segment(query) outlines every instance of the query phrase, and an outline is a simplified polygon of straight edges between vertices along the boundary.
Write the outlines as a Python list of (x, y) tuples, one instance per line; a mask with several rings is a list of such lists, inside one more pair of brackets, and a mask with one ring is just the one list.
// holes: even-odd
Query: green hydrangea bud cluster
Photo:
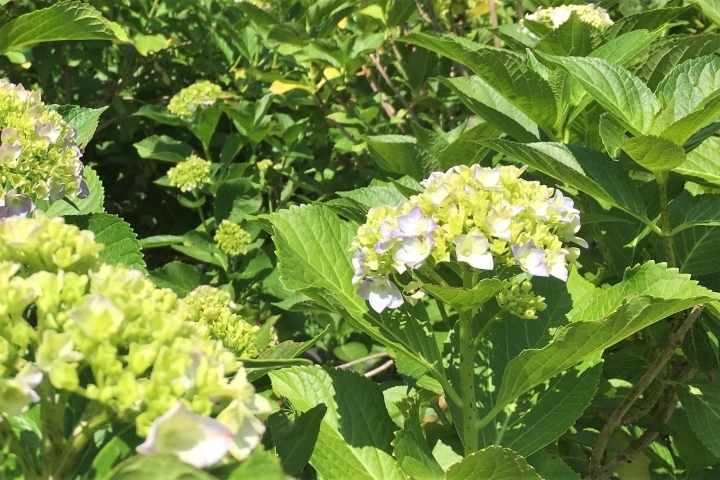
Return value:
[(251, 243), (251, 238), (250, 234), (237, 224), (228, 220), (223, 220), (217, 230), (214, 239), (220, 249), (227, 254), (233, 256), (244, 255), (247, 251), (247, 246)]
[(198, 189), (211, 182), (210, 172), (212, 163), (195, 155), (191, 155), (168, 171), (167, 175), (171, 186), (179, 188), (182, 192), (190, 192)]
[(496, 299), (500, 308), (520, 318), (527, 319), (537, 319), (537, 313), (546, 309), (545, 298), (532, 292), (532, 283), (528, 281), (524, 281), (519, 284), (508, 281), (501, 292), (497, 294)]
[(199, 81), (192, 85), (183, 89), (177, 94), (171, 98), (168, 108), (171, 113), (177, 116), (185, 118), (191, 118), (199, 107), (212, 105), (222, 94), (222, 88), (209, 81)]
[(557, 7), (547, 8), (539, 7), (534, 14), (524, 16), (526, 19), (541, 23), (555, 29), (567, 21), (573, 12), (578, 16), (581, 21), (590, 25), (599, 30), (604, 30), (614, 24), (606, 9), (590, 4), (584, 5), (565, 5)]
[(369, 301), (376, 311), (400, 306), (404, 301), (398, 287), (390, 280), (390, 276), (421, 268), (430, 260), (435, 263), (454, 261), (481, 270), (506, 269), (511, 266), (535, 276), (553, 276), (566, 282), (568, 274), (567, 262), (575, 260), (580, 252), (575, 248), (567, 248), (563, 242), (572, 241), (587, 247), (586, 241), (575, 236), (580, 227), (579, 211), (574, 208), (573, 201), (558, 190), (520, 178), (523, 170), (511, 165), (491, 169), (476, 165), (453, 167), (445, 173), (437, 172), (421, 183), (425, 190), (398, 207), (384, 206), (370, 209), (366, 223), (360, 227), (352, 243), (354, 275), (353, 283), (360, 283), (358, 294)]
[[(138, 271), (99, 263), (98, 252), (103, 246), (93, 242), (92, 234), (41, 215), (36, 218), (11, 217), (0, 222), (0, 418), (21, 413), (40, 398), (34, 390), (38, 385), (84, 396), (93, 402), (93, 411), (106, 411), (112, 417), (135, 423), (139, 436), (154, 435), (159, 419), (179, 409), (201, 423), (222, 423), (222, 433), (229, 438), (225, 451), (243, 459), (259, 441), (263, 428), (253, 414), (267, 410), (267, 402), (257, 398), (236, 355), (225, 347), (222, 328), (234, 335), (230, 340), (237, 347), (251, 336), (252, 326), (243, 336), (240, 328), (228, 324), (239, 319), (229, 314), (228, 298), (218, 294), (199, 295), (188, 305), (170, 290), (157, 288)], [(212, 301), (201, 308), (201, 320), (195, 319), (197, 302)], [(163, 444), (163, 453), (168, 454), (169, 444)], [(224, 304), (228, 312), (218, 312)], [(218, 413), (218, 421), (208, 417)], [(213, 307), (219, 314), (213, 317)], [(155, 440), (148, 437), (151, 446)]]
[(205, 285), (197, 288), (188, 294), (183, 301), (190, 307), (189, 319), (196, 322), (200, 327), (200, 334), (204, 337), (210, 339), (222, 339), (225, 346), (241, 358), (253, 358), (259, 356), (259, 351), (256, 345), (257, 334), (261, 328), (250, 324), (233, 311), (238, 307), (232, 300), (229, 293), (210, 286)]
[(83, 177), (82, 153), (76, 144), (76, 131), (64, 121), (60, 114), (50, 109), (41, 101), (39, 92), (27, 90), (20, 85), (13, 84), (4, 79), (0, 79), (0, 218), (16, 215), (24, 216), (35, 209), (34, 200), (41, 199), (53, 202), (66, 196), (70, 197), (85, 198), (88, 193)]
[(61, 271), (83, 273), (100, 265), (99, 251), (104, 247), (94, 241), (94, 234), (89, 231), (82, 231), (74, 225), (66, 225), (61, 218), (49, 220), (43, 213), (38, 211), (33, 219), (18, 217), (11, 217), (0, 221), (0, 260), (15, 262), (24, 266), (23, 272), (27, 274), (44, 271), (55, 272)]

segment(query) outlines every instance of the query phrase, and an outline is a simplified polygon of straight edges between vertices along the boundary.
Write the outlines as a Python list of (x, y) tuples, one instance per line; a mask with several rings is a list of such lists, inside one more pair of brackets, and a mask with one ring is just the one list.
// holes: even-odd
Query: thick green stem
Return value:
[(64, 404), (59, 404), (56, 399), (56, 393), (54, 387), (50, 384), (48, 379), (44, 378), (37, 390), (41, 398), (40, 412), (41, 426), (43, 434), (42, 445), (42, 465), (41, 478), (53, 478), (58, 466), (62, 461), (65, 443), (64, 428)]
[(671, 226), (669, 212), (669, 203), (667, 191), (667, 175), (657, 174), (656, 176), (656, 180), (658, 184), (660, 207), (660, 225), (662, 233), (662, 239), (665, 257), (668, 267), (676, 267), (672, 227)]
[(77, 428), (72, 437), (70, 442), (63, 452), (61, 461), (57, 468), (56, 472), (57, 478), (65, 478), (70, 474), (72, 469), (75, 465), (75, 461), (88, 443), (93, 437), (96, 431), (105, 426), (112, 420), (106, 412), (101, 412), (95, 416), (83, 426)]
[(477, 410), (475, 386), (474, 363), (475, 354), (473, 333), (472, 328), (472, 316), (471, 312), (465, 312), (460, 315), (459, 341), (460, 339), (460, 362), (461, 392), (463, 403), (462, 407), (463, 427), (463, 440), (465, 455), (470, 455), (478, 450), (478, 431), (476, 428), (478, 414)]
[[(478, 430), (476, 426), (478, 418), (475, 384), (475, 344), (472, 323), (475, 311), (471, 310), (460, 314), (459, 322), (460, 366), (462, 405), (462, 419), (463, 431), (462, 436), (465, 456), (470, 455), (478, 450)], [(469, 270), (464, 273), (463, 286), (468, 289), (473, 287), (472, 272)]]

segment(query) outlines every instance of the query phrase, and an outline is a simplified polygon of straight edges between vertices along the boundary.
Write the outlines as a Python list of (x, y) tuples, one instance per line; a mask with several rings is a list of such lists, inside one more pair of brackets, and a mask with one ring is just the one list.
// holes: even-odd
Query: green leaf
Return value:
[(215, 221), (219, 223), (223, 220), (228, 219), (238, 222), (242, 220), (241, 214), (247, 214), (251, 215), (259, 212), (262, 206), (262, 199), (259, 188), (248, 178), (239, 178), (225, 181), (221, 183), (215, 195), (214, 211)]
[(681, 7), (652, 9), (624, 17), (616, 22), (605, 33), (605, 37), (612, 38), (630, 31), (641, 29), (652, 31), (664, 26), (669, 22), (694, 7), (691, 5)]
[(590, 404), (596, 394), (602, 370), (602, 364), (599, 363), (588, 369), (572, 369), (562, 375), (554, 377), (549, 383), (532, 390), (532, 398), (525, 402), (520, 402), (513, 413), (508, 415), (506, 429), (500, 444), (510, 448), (523, 455), (527, 456), (556, 440), (570, 428)]
[(123, 462), (113, 469), (108, 475), (104, 477), (104, 480), (136, 480), (140, 478), (146, 478), (148, 472), (153, 472), (153, 480), (212, 480), (215, 478), (200, 470), (195, 469), (189, 465), (184, 463), (176, 457), (168, 456), (154, 456), (136, 455)]
[(328, 480), (348, 478), (382, 480), (405, 479), (390, 454), (395, 426), (385, 408), (382, 393), (374, 382), (350, 371), (316, 367), (292, 367), (270, 373), (274, 393), (288, 400), (298, 412), (307, 412), (321, 403), (327, 405), (328, 410), (324, 417), (310, 462), (320, 476)]
[[(282, 342), (263, 351), (257, 358), (260, 360), (270, 360), (293, 359), (298, 357), (310, 348), (314, 346), (322, 337), (330, 331), (330, 324), (325, 329), (313, 338), (305, 342), (300, 343), (289, 341)], [(271, 371), (271, 368), (261, 368), (248, 371), (248, 381), (255, 381)]]
[(268, 418), (268, 426), (277, 454), (280, 458), (283, 471), (292, 476), (299, 476), (305, 466), (310, 460), (319, 434), (321, 423), (328, 410), (326, 404), (320, 403), (297, 417), (294, 423), (281, 412)]
[(393, 184), (387, 184), (385, 185), (376, 185), (357, 189), (345, 192), (336, 192), (340, 197), (352, 199), (368, 208), (378, 207), (384, 205), (388, 205), (396, 207), (407, 201), (407, 197)]
[(716, 95), (698, 107), (695, 111), (672, 124), (660, 132), (660, 135), (671, 140), (678, 145), (683, 145), (684, 150), (688, 150), (686, 142), (690, 141), (692, 137), (702, 133), (702, 129), (709, 127), (715, 131), (718, 127), (717, 123), (720, 119), (720, 90)]
[(480, 143), (481, 140), (500, 137), (502, 132), (489, 122), (480, 124), (466, 130), (457, 138), (448, 145), (443, 151), (439, 152), (437, 156), (439, 164), (441, 170), (446, 170), (458, 165), (465, 165), (469, 166), (479, 163), (487, 154), (489, 149)]
[(27, 45), (50, 41), (73, 40), (102, 40), (127, 41), (127, 37), (118, 25), (103, 18), (100, 12), (88, 4), (74, 1), (64, 1), (47, 8), (34, 11), (20, 16), (4, 24), (0, 29), (0, 54)]
[(423, 287), (429, 294), (458, 311), (462, 312), (479, 307), (492, 298), (503, 288), (503, 282), (497, 279), (483, 279), (472, 289), (467, 289), (452, 287), (447, 287), (427, 284)]
[(538, 129), (536, 124), (526, 115), (493, 89), (476, 75), (471, 77), (439, 78), (439, 81), (452, 90), (458, 97), (471, 111), (484, 119), (519, 142), (538, 142)]
[(60, 113), (68, 124), (76, 129), (77, 133), (76, 141), (79, 148), (83, 151), (92, 138), (98, 125), (99, 117), (109, 107), (104, 107), (97, 109), (93, 109), (70, 105), (64, 105), (53, 108)]
[(654, 42), (661, 33), (659, 30), (652, 32), (641, 29), (628, 32), (611, 39), (591, 52), (588, 57), (601, 58), (626, 67), (631, 61), (639, 55)]
[(134, 146), (141, 158), (151, 159), (175, 163), (181, 162), (194, 153), (194, 149), (190, 145), (172, 138), (164, 135), (160, 136), (154, 135), (134, 144)]
[(423, 179), (426, 176), (423, 167), (421, 157), (421, 151), (417, 144), (416, 139), (408, 136), (394, 135), (367, 136), (366, 140), (370, 154), (380, 168), (388, 172), (397, 173), (409, 176), (417, 180)]
[(720, 0), (696, 0), (694, 3), (699, 7), (704, 15), (716, 25), (720, 26)]
[(720, 187), (720, 137), (710, 137), (693, 150), (687, 154), (687, 159), (683, 164), (673, 170), (673, 171), (689, 178), (701, 184), (717, 188)]
[(447, 470), (445, 480), (466, 480), (471, 479), (494, 480), (543, 480), (528, 463), (525, 459), (510, 449), (495, 446), (491, 446), (469, 455), (459, 462), (453, 465)]
[(590, 195), (595, 198), (609, 203), (633, 215), (644, 217), (646, 213), (645, 205), (633, 182), (623, 170), (612, 159), (601, 153), (588, 148), (547, 142), (543, 143), (523, 144), (502, 140), (490, 140), (482, 142), (493, 149), (531, 166), (539, 171)]
[(716, 194), (706, 194), (697, 196), (692, 198), (690, 205), (683, 209), (684, 213), (682, 224), (676, 228), (698, 225), (720, 225), (720, 195)]
[(699, 35), (673, 35), (662, 38), (651, 46), (642, 60), (637, 63), (636, 75), (646, 80), (648, 87), (653, 89), (678, 65), (698, 57), (711, 54), (720, 49), (720, 35), (714, 34), (703, 34)]
[[(249, 457), (242, 462), (225, 480), (245, 480), (249, 479), (264, 480), (287, 480), (288, 477), (283, 473), (277, 456), (265, 451), (260, 448), (256, 448)], [(182, 480), (193, 480), (183, 477)]]
[(198, 269), (191, 265), (177, 261), (170, 262), (161, 267), (150, 272), (149, 278), (158, 288), (169, 288), (180, 297), (184, 297), (191, 291), (200, 286), (208, 283), (207, 278)]
[(440, 480), (445, 473), (433, 456), (426, 439), (420, 421), (420, 396), (406, 397), (395, 404), (403, 418), (403, 428), (395, 432), (394, 449), (394, 455), (403, 472), (410, 478), (417, 480)]
[(149, 35), (137, 34), (133, 40), (134, 45), (140, 55), (145, 56), (152, 52), (159, 52), (167, 47), (167, 38), (161, 34)]
[(188, 125), (184, 120), (170, 113), (167, 108), (154, 105), (144, 105), (137, 110), (133, 115), (149, 118), (160, 123), (175, 126), (180, 126), (187, 127)]
[(84, 199), (80, 199), (74, 198), (68, 201), (63, 199), (59, 200), (48, 206), (46, 201), (37, 201), (37, 208), (44, 211), (51, 218), (70, 215), (81, 215), (93, 213), (104, 213), (104, 189), (101, 180), (92, 168), (85, 166), (83, 176), (89, 190), (89, 196)]
[(624, 128), (620, 125), (607, 113), (603, 113), (600, 117), (599, 133), (607, 152), (611, 157), (616, 158), (618, 157), (623, 143), (628, 139)]
[(555, 97), (548, 82), (528, 67), (523, 56), (507, 51), (487, 47), (478, 49), (470, 46), (464, 41), (456, 41), (458, 37), (446, 35), (441, 36), (417, 33), (413, 33), (402, 40), (409, 43), (429, 49), (466, 65), (484, 81), (535, 122), (546, 128), (552, 127), (556, 122), (557, 114)]
[(146, 266), (137, 236), (128, 223), (115, 215), (101, 213), (87, 216), (65, 216), (66, 222), (73, 224), (84, 230), (91, 230), (95, 235), (95, 241), (104, 244), (104, 248), (99, 255), (105, 263), (113, 265), (122, 265), (145, 272)]
[(552, 455), (543, 451), (540, 451), (527, 458), (528, 463), (534, 467), (536, 471), (542, 478), (550, 480), (582, 480), (580, 475), (567, 465), (560, 457)]
[(638, 78), (622, 67), (609, 61), (598, 58), (566, 57), (553, 56), (536, 52), (541, 58), (560, 66), (574, 78), (584, 88), (587, 93), (622, 124), (635, 134), (647, 133), (652, 125), (653, 119), (660, 108), (660, 104), (648, 87)]
[(583, 57), (589, 54), (592, 50), (592, 35), (593, 31), (590, 25), (582, 21), (574, 11), (566, 21), (536, 45), (537, 50), (548, 54), (564, 56), (579, 56)]
[(693, 380), (686, 386), (681, 386), (677, 391), (679, 399), (694, 431), (706, 447), (716, 456), (720, 456), (720, 437), (718, 433), (720, 429), (720, 386), (707, 382)]
[(640, 135), (626, 140), (622, 145), (622, 150), (626, 153), (637, 163), (648, 170), (654, 173), (666, 172), (679, 166), (686, 160), (686, 154), (682, 147), (665, 138), (649, 135)]
[(139, 240), (141, 245), (143, 249), (147, 249), (163, 247), (168, 246), (175, 244), (182, 244), (184, 240), (182, 236), (172, 235), (157, 235), (155, 236), (147, 237)]
[(683, 353), (692, 364), (701, 371), (708, 372), (713, 370), (718, 367), (719, 363), (717, 348), (713, 343), (708, 334), (705, 328), (701, 322), (695, 322), (684, 338), (682, 346)]
[(720, 263), (713, 261), (708, 261), (709, 258), (713, 258), (720, 247), (720, 227), (712, 226), (699, 226), (686, 229), (678, 233), (673, 237), (676, 254), (677, 265), (683, 273), (695, 275), (704, 275), (720, 271)]
[[(661, 98), (665, 106), (672, 105), (676, 121), (689, 115), (695, 111), (720, 91), (720, 59), (715, 55), (710, 55), (686, 61), (674, 68), (659, 84), (656, 90), (658, 98)], [(674, 103), (670, 102), (674, 99)]]
[(209, 150), (211, 140), (214, 134), (223, 111), (221, 107), (217, 102), (214, 105), (203, 108), (198, 108), (195, 113), (193, 121), (189, 126), (190, 131), (200, 140), (206, 150)]
[[(569, 313), (568, 317), (578, 319), (569, 325), (557, 329), (551, 342), (543, 348), (526, 350), (510, 361), (504, 372), (496, 407), (485, 418), (491, 418), (505, 406), (523, 393), (544, 382), (570, 367), (591, 357), (653, 323), (692, 306), (717, 298), (717, 294), (699, 286), (686, 275), (678, 274), (676, 269), (668, 269), (650, 262), (626, 273), (626, 279), (620, 284), (601, 291), (585, 304)], [(652, 279), (658, 279), (652, 286), (645, 285)], [(629, 290), (633, 293), (627, 295), (622, 294)], [(622, 303), (617, 309), (613, 309), (618, 303)]]
[[(131, 457), (136, 455), (134, 447), (142, 440), (137, 437), (134, 426), (128, 424), (116, 434), (96, 452), (90, 447), (83, 455), (76, 471), (81, 472), (86, 472), (82, 479), (89, 480), (103, 478), (116, 466), (121, 462)], [(86, 462), (91, 465), (82, 465)], [(104, 434), (109, 436), (109, 431)]]

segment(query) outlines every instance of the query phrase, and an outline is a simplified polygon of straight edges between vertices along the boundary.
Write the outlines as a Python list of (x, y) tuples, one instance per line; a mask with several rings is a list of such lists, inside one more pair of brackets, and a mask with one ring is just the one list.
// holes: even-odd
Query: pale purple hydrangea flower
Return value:
[(11, 190), (4, 194), (0, 199), (0, 218), (6, 218), (12, 216), (17, 216), (24, 217), (26, 216), (35, 209), (35, 205), (31, 198), (28, 195), (15, 193), (15, 190)]
[(466, 235), (459, 235), (455, 237), (454, 242), (456, 246), (456, 256), (458, 261), (467, 263), (475, 268), (485, 270), (491, 270), (495, 267), (492, 255), (489, 251), (489, 243), (486, 237), (475, 227)]
[(400, 262), (405, 264), (412, 269), (416, 269), (423, 265), (425, 261), (429, 256), (435, 244), (434, 240), (431, 236), (426, 237), (415, 237), (403, 238), (400, 248), (395, 253), (394, 258)]
[(369, 301), (370, 305), (376, 312), (380, 313), (387, 308), (395, 309), (401, 306), (405, 302), (400, 291), (395, 284), (390, 281), (387, 277), (366, 277), (358, 290), (358, 295), (365, 300)]
[(429, 235), (437, 226), (435, 222), (431, 219), (427, 218), (419, 207), (413, 207), (408, 214), (397, 217), (398, 228), (391, 232), (391, 236), (394, 238), (411, 238)]
[(516, 244), (511, 247), (515, 260), (522, 270), (532, 275), (545, 277), (549, 276), (548, 267), (544, 264), (545, 252), (541, 249), (537, 248), (533, 240), (529, 240), (529, 241), (521, 245)]

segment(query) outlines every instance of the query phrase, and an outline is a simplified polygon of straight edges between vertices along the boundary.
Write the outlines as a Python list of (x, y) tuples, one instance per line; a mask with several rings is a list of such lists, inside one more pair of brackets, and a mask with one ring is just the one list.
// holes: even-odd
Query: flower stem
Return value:
[(490, 319), (486, 323), (483, 327), (480, 332), (475, 339), (473, 345), (475, 350), (477, 350), (482, 340), (486, 335), (492, 325), (497, 321), (503, 318), (506, 314), (505, 310), (501, 310)]
[(38, 474), (34, 467), (30, 456), (22, 443), (15, 433), (9, 421), (6, 419), (0, 422), (0, 443), (5, 447), (4, 450), (16, 456), (18, 462), (22, 469), (25, 479), (32, 480), (39, 478)]
[[(478, 451), (478, 430), (476, 426), (478, 418), (475, 385), (475, 352), (472, 322), (474, 315), (474, 310), (460, 312), (459, 325), (460, 359), (460, 374), (462, 403), (462, 438), (464, 446), (464, 452), (466, 456)], [(468, 270), (464, 273), (463, 286), (468, 289), (472, 287), (472, 272)]]
[(669, 212), (669, 203), (667, 191), (667, 174), (656, 174), (656, 180), (658, 184), (660, 207), (660, 223), (662, 234), (662, 239), (667, 266), (672, 268), (676, 266), (672, 228), (671, 226)]

